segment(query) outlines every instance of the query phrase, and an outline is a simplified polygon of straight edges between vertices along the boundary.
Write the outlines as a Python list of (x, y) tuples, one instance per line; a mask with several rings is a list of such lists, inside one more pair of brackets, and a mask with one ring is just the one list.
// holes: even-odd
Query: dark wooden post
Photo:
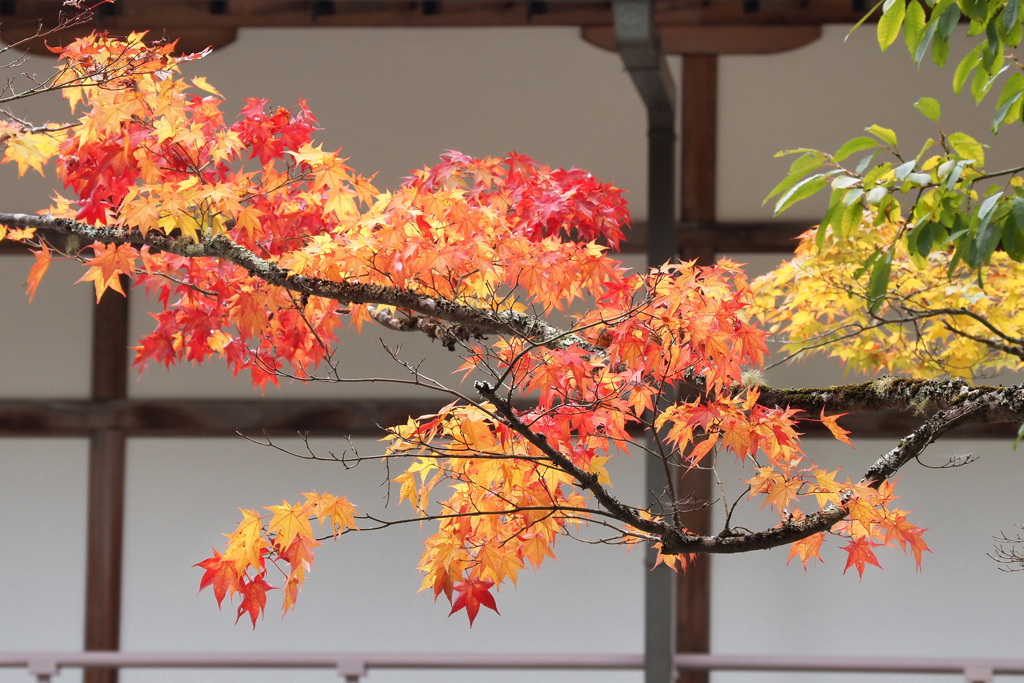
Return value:
[[(85, 630), (84, 646), (86, 650), (118, 650), (120, 627), (125, 466), (125, 433), (119, 425), (100, 417), (90, 431), (87, 535)], [(127, 298), (113, 291), (107, 291), (95, 308), (93, 317), (91, 399), (100, 403), (126, 398), (128, 307)], [(116, 683), (119, 673), (114, 669), (86, 669), (84, 683)]]
[[(684, 55), (682, 79), (681, 217), (684, 222), (711, 223), (715, 220), (716, 126), (717, 106), (717, 57), (713, 55)], [(676, 650), (681, 653), (708, 652), (710, 643), (710, 556), (702, 556), (678, 574), (676, 590)], [(712, 479), (710, 469), (693, 469), (683, 474), (678, 489), (679, 500), (704, 504), (712, 497)], [(706, 243), (699, 245), (687, 245), (685, 233), (680, 235), (681, 257), (685, 260), (695, 259), (706, 264), (712, 263), (715, 255), (712, 247)], [(711, 509), (707, 505), (685, 515), (685, 523), (692, 532), (706, 534), (711, 533)], [(708, 683), (708, 673), (699, 671), (682, 671), (678, 677), (679, 683)]]

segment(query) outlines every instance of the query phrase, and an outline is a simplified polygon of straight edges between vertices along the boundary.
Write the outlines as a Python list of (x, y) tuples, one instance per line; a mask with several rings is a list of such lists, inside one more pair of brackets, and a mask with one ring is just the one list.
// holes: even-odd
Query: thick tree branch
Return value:
[(669, 536), (680, 535), (679, 531), (665, 522), (643, 518), (636, 509), (626, 505), (610, 494), (607, 489), (598, 482), (598, 477), (581, 469), (568, 457), (552, 446), (543, 435), (534, 431), (522, 421), (508, 402), (496, 394), (495, 388), (486, 382), (475, 382), (475, 387), (482, 397), (494, 405), (498, 414), (506, 424), (533, 444), (550, 460), (555, 467), (569, 474), (579, 482), (580, 486), (591, 493), (600, 505), (606, 509), (613, 517), (639, 530), (664, 539)]
[(946, 432), (960, 424), (971, 422), (996, 422), (1021, 421), (1024, 417), (1024, 384), (1001, 388), (982, 387), (967, 392), (963, 398), (954, 405), (931, 416), (917, 429), (899, 442), (897, 446), (883, 456), (867, 470), (864, 479), (868, 484), (874, 486), (891, 477), (905, 464), (919, 455), (929, 445)]
[(496, 395), (494, 388), (484, 381), (475, 384), (482, 397), (494, 404), (499, 415), (513, 429), (525, 437), (552, 461), (555, 466), (574, 477), (612, 517), (661, 541), (661, 552), (666, 555), (694, 553), (727, 554), (767, 549), (788, 544), (829, 529), (844, 518), (848, 512), (845, 507), (831, 505), (824, 510), (799, 519), (792, 519), (768, 530), (744, 533), (733, 533), (717, 536), (705, 536), (692, 534), (682, 528), (663, 521), (645, 518), (635, 509), (622, 503), (600, 484), (597, 477), (580, 469), (567, 457), (551, 446), (543, 435), (535, 432), (522, 422), (507, 401)]
[[(817, 415), (824, 409), (827, 413), (842, 412), (852, 413), (891, 410), (909, 411), (922, 414), (949, 408), (963, 399), (972, 389), (971, 385), (961, 379), (918, 379), (887, 376), (856, 384), (830, 386), (821, 388), (779, 388), (760, 386), (759, 404), (767, 407), (792, 408), (801, 410), (811, 415)], [(972, 387), (976, 390), (998, 391), (1001, 387)]]
[[(117, 226), (99, 227), (47, 214), (39, 215), (0, 213), (0, 224), (12, 228), (32, 228), (80, 237), (81, 241), (144, 246), (189, 258), (211, 257), (231, 262), (243, 268), (251, 275), (272, 284), (303, 295), (324, 297), (342, 303), (390, 305), (452, 324), (445, 328), (444, 340), (457, 339), (467, 340), (477, 336), (496, 334), (522, 338), (535, 344), (563, 348), (575, 345), (595, 353), (603, 351), (577, 335), (549, 324), (540, 318), (508, 310), (492, 311), (463, 305), (450, 300), (397, 287), (326, 279), (289, 274), (287, 270), (261, 257), (222, 234), (195, 241), (173, 237), (152, 230), (144, 234), (136, 229)], [(419, 330), (430, 326), (418, 325)]]

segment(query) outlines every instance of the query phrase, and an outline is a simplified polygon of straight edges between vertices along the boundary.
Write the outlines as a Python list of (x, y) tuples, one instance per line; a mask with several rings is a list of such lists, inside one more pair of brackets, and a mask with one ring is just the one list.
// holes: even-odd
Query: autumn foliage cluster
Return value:
[[(42, 239), (44, 227), (0, 228), (0, 236), (34, 245), (37, 260), (29, 279), (33, 290), (53, 257), (81, 260), (98, 296), (128, 280), (163, 304), (154, 329), (135, 349), (138, 366), (223, 358), (235, 373), (248, 372), (259, 389), (286, 375), (308, 380), (345, 369), (333, 355), (342, 331), (372, 324), (428, 334), (461, 354), (475, 390), (453, 383), (445, 407), (387, 430), (384, 457), (404, 464), (393, 480), (409, 513), (435, 523), (419, 563), (424, 588), (474, 619), (482, 607), (497, 609), (493, 591), (552, 556), (556, 538), (587, 523), (622, 543), (655, 542), (665, 563), (685, 566), (691, 552), (715, 550), (718, 539), (689, 533), (677, 507), (621, 502), (610, 493), (607, 461), (630, 453), (662, 459), (673, 472), (710, 464), (727, 453), (749, 466), (749, 497), (779, 512), (779, 524), (796, 527), (808, 514), (840, 510), (839, 523), (798, 537), (790, 552), (805, 565), (818, 557), (823, 540), (838, 538), (847, 554), (846, 568), (878, 564), (873, 548), (898, 545), (918, 560), (927, 548), (918, 529), (895, 505), (891, 482), (854, 482), (807, 460), (800, 447), (798, 421), (821, 420), (840, 440), (849, 441), (833, 416), (760, 403), (760, 390), (744, 381), (745, 370), (761, 368), (766, 352), (765, 332), (747, 317), (755, 296), (737, 264), (672, 264), (636, 274), (608, 255), (620, 242), (629, 216), (621, 192), (583, 171), (551, 169), (521, 155), (478, 159), (451, 152), (392, 191), (381, 191), (314, 140), (318, 122), (303, 102), (289, 110), (251, 99), (229, 118), (218, 90), (201, 78), (183, 79), (172, 45), (149, 45), (137, 34), (121, 40), (95, 34), (64, 47), (54, 87), (62, 90), (76, 117), (72, 126), (37, 131), (6, 123), (6, 159), (25, 171), (51, 165), (68, 193), (51, 205), (46, 221), (75, 238), (61, 244)], [(218, 603), (233, 595), (254, 624), (266, 607), (269, 565), (283, 570), (283, 610), (292, 608), (321, 541), (357, 530), (367, 520), (347, 498), (310, 491), (297, 501), (246, 511), (224, 549), (199, 563)], [(572, 303), (586, 302), (581, 314), (568, 313)]]

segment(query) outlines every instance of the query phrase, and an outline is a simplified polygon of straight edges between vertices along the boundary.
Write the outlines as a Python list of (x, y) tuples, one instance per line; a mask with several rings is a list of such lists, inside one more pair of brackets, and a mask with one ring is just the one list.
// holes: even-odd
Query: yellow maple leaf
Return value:
[(41, 175), (45, 175), (43, 168), (58, 151), (62, 142), (66, 136), (67, 132), (62, 130), (43, 133), (26, 132), (16, 135), (7, 140), (7, 147), (5, 151), (3, 162), (15, 162), (18, 166), (19, 177), (23, 176), (28, 169), (33, 169)]
[(313, 533), (309, 520), (301, 504), (293, 505), (284, 500), (282, 505), (264, 507), (274, 514), (268, 525), (268, 533), (276, 533), (274, 541), (277, 547), (283, 549), (288, 547), (297, 536), (312, 537)]
[(268, 545), (262, 534), (263, 520), (254, 510), (241, 510), (243, 518), (234, 532), (225, 535), (229, 538), (228, 546), (224, 553), (223, 557), (234, 562), (240, 574), (244, 573), (246, 566), (261, 568), (262, 552)]

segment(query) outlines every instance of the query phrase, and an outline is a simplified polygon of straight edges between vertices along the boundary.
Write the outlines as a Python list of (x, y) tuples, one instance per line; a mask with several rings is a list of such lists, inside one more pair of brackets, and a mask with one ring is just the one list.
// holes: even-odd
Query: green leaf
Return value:
[(999, 16), (999, 19), (997, 27), (1000, 39), (1009, 46), (1016, 47), (1021, 39), (1021, 27), (1020, 0), (1006, 0), (1006, 4)]
[(897, 167), (894, 171), (894, 176), (897, 181), (903, 181), (913, 172), (916, 165), (916, 161), (912, 160), (904, 163)]
[(944, 66), (948, 58), (950, 50), (948, 38), (944, 37), (940, 35), (936, 35), (932, 45), (932, 59), (933, 63), (940, 67)]
[(961, 11), (957, 4), (954, 3), (947, 6), (942, 12), (939, 18), (937, 26), (937, 33), (939, 37), (948, 40), (959, 22), (961, 15)]
[(993, 73), (998, 68), (995, 64), (1003, 59), (1003, 52), (995, 22), (991, 22), (987, 24), (985, 29), (986, 39), (982, 53), (982, 64), (989, 73)]
[(966, 15), (973, 20), (980, 21), (987, 19), (988, 13), (988, 0), (961, 0), (961, 7)]
[(825, 155), (821, 152), (817, 150), (797, 150), (805, 152), (791, 163), (789, 171), (790, 174), (801, 173), (805, 173), (822, 165), (825, 160)]
[[(842, 207), (838, 201), (830, 201), (830, 204), (819, 225), (815, 237), (815, 241), (816, 247), (820, 250), (824, 248), (825, 242), (829, 227), (835, 223), (837, 215), (841, 213)], [(834, 191), (833, 199), (836, 193)]]
[(866, 193), (864, 200), (868, 205), (875, 206), (879, 205), (882, 200), (888, 195), (888, 188), (881, 186), (873, 188)]
[(920, 66), (925, 54), (926, 54), (935, 34), (937, 23), (936, 21), (932, 21), (927, 24), (923, 35), (915, 50), (913, 57), (916, 65)]
[(968, 134), (961, 132), (954, 132), (947, 136), (946, 140), (948, 144), (957, 155), (962, 159), (966, 161), (973, 161), (976, 166), (984, 166), (985, 156), (983, 146)]
[(909, 253), (927, 257), (934, 247), (943, 243), (946, 237), (946, 230), (941, 224), (934, 221), (924, 221), (913, 228), (907, 238), (907, 246)]
[(868, 155), (865, 155), (858, 163), (855, 172), (858, 175), (863, 176), (867, 169), (874, 160), (878, 153), (878, 150)]
[(849, 206), (858, 202), (865, 193), (863, 188), (858, 187), (847, 191), (842, 200), (843, 206)]
[(780, 158), (786, 156), (791, 156), (797, 154), (802, 154), (817, 152), (817, 150), (810, 148), (795, 148), (793, 149), (782, 150), (777, 152), (773, 155), (773, 158)]
[(882, 51), (887, 50), (895, 41), (898, 36), (905, 17), (906, 7), (906, 0), (887, 0), (886, 5), (885, 12), (879, 20), (877, 26), (877, 36), (880, 47)]
[(971, 92), (976, 102), (980, 102), (987, 94), (996, 80), (1008, 67), (1002, 66), (993, 75), (981, 68), (976, 71), (972, 80), (971, 88)]
[(936, 121), (940, 118), (941, 112), (941, 108), (939, 103), (936, 99), (929, 97), (923, 97), (916, 102), (914, 106), (925, 116), (932, 121)]
[(956, 162), (952, 170), (946, 178), (945, 187), (944, 185), (946, 191), (952, 191), (961, 178), (964, 168), (971, 162), (968, 160), (965, 160)]
[(981, 54), (984, 48), (984, 44), (979, 44), (966, 55), (959, 63), (954, 73), (953, 82), (953, 89), (956, 94), (960, 94), (964, 85), (972, 72), (978, 67), (981, 61)]
[(923, 144), (921, 149), (918, 154), (915, 158), (915, 162), (919, 164), (924, 156), (924, 155), (931, 147), (934, 143), (934, 139), (928, 138)]
[(862, 181), (859, 177), (850, 175), (842, 174), (835, 176), (831, 182), (831, 185), (834, 190), (841, 189), (846, 189), (858, 184)]
[(849, 237), (855, 233), (860, 226), (863, 215), (864, 207), (858, 202), (854, 202), (844, 208), (839, 216), (837, 221), (834, 221), (835, 232), (839, 237), (844, 239)]
[(968, 259), (968, 264), (975, 268), (979, 268), (989, 264), (993, 253), (1000, 240), (1001, 234), (1001, 230), (996, 226), (991, 223), (987, 223), (979, 232), (978, 238), (972, 242)]
[(833, 156), (833, 161), (840, 162), (858, 152), (879, 147), (878, 141), (872, 137), (861, 136), (852, 139), (846, 142), (837, 150)]
[(775, 186), (762, 203), (766, 204), (771, 198), (790, 189), (806, 175), (823, 165), (825, 158), (824, 154), (816, 150), (808, 150), (800, 149), (776, 153), (776, 158), (783, 155), (803, 152), (800, 156), (791, 163), (789, 172), (786, 177)]
[(889, 287), (893, 254), (891, 249), (879, 257), (876, 257), (871, 267), (868, 288), (869, 309), (871, 313), (876, 313)]
[(894, 131), (876, 124), (874, 124), (865, 129), (868, 132), (874, 135), (888, 145), (894, 148), (897, 146), (897, 138)]
[(925, 12), (922, 6), (918, 0), (910, 0), (906, 10), (903, 28), (904, 38), (908, 50), (912, 57), (916, 57), (916, 51), (924, 36), (927, 21)]
[(1014, 197), (1011, 203), (1011, 210), (1002, 228), (1002, 244), (1007, 254), (1015, 261), (1024, 261), (1024, 197)]
[(1008, 78), (1001, 91), (998, 101), (992, 127), (993, 132), (997, 133), (1001, 123), (1013, 123), (1021, 118), (1022, 109), (1019, 105), (1024, 95), (1024, 75), (1016, 71)]
[(892, 164), (889, 162), (884, 162), (872, 168), (872, 169), (865, 174), (862, 174), (863, 182), (864, 187), (869, 187), (875, 184), (883, 176), (892, 170)]
[(848, 39), (852, 33), (858, 29), (863, 24), (874, 14), (876, 10), (884, 4), (885, 0), (879, 0), (846, 34), (844, 41)]
[(996, 209), (999, 200), (1003, 194), (1001, 191), (997, 191), (992, 195), (986, 198), (979, 208), (978, 215), (979, 219), (983, 222), (990, 220), (994, 210)]
[(774, 215), (779, 215), (790, 207), (795, 203), (811, 196), (816, 193), (828, 184), (830, 178), (825, 174), (816, 174), (801, 181), (788, 190), (779, 200), (776, 205), (774, 211)]

